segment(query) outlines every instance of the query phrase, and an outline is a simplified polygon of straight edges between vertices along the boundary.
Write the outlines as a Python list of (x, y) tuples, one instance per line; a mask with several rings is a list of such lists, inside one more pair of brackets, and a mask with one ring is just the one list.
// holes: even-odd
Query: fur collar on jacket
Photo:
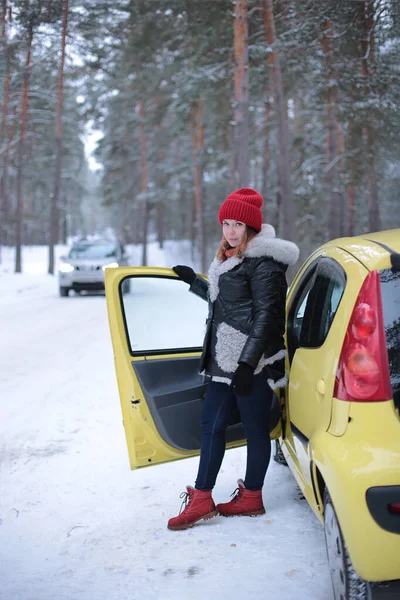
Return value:
[(270, 257), (277, 261), (287, 265), (292, 265), (297, 262), (299, 255), (299, 249), (294, 243), (281, 239), (275, 237), (275, 229), (270, 224), (263, 224), (260, 232), (250, 241), (242, 258), (238, 258), (234, 255), (223, 262), (216, 257), (213, 261), (210, 266), (208, 277), (209, 283), (209, 295), (211, 302), (215, 301), (219, 293), (218, 281), (220, 276), (232, 269), (239, 264), (247, 257), (251, 258)]

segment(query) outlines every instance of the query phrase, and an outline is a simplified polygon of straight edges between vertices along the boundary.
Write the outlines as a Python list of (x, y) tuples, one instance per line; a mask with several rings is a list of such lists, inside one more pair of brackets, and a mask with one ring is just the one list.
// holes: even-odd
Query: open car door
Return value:
[[(105, 284), (108, 312), (117, 378), (131, 469), (199, 455), (201, 435), (200, 419), (207, 381), (198, 371), (208, 309), (207, 302), (190, 292), (187, 284), (180, 280), (171, 269), (146, 267), (108, 268), (105, 272)], [(229, 448), (245, 444), (245, 435), (238, 412), (233, 415), (225, 437)], [(276, 405), (272, 421), (276, 438), (280, 432), (279, 407)]]

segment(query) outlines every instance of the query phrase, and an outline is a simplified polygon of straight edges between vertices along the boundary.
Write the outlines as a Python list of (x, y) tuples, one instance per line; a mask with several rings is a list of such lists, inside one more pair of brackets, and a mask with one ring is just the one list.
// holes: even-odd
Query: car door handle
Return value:
[(325, 381), (322, 379), (320, 379), (317, 384), (317, 391), (320, 395), (324, 396), (325, 394)]

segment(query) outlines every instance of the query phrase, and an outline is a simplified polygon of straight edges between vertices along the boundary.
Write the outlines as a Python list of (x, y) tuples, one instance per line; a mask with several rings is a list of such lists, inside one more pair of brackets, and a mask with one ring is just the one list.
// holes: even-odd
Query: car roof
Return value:
[(323, 247), (329, 248), (331, 246), (339, 247), (353, 255), (358, 260), (366, 266), (370, 270), (379, 270), (387, 268), (391, 266), (390, 249), (393, 253), (400, 254), (400, 229), (388, 230), (370, 233), (352, 237), (340, 238), (327, 243)]

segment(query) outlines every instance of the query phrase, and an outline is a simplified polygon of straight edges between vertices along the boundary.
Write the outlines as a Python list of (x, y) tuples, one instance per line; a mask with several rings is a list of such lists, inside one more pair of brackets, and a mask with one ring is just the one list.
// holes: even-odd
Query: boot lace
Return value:
[(183, 499), (180, 509), (179, 514), (180, 515), (183, 509), (184, 511), (190, 503), (190, 496), (188, 492), (183, 492), (180, 494), (180, 498)]
[(232, 501), (235, 502), (238, 500), (239, 500), (241, 494), (241, 490), (238, 486), (231, 495), (232, 499), (233, 497)]

